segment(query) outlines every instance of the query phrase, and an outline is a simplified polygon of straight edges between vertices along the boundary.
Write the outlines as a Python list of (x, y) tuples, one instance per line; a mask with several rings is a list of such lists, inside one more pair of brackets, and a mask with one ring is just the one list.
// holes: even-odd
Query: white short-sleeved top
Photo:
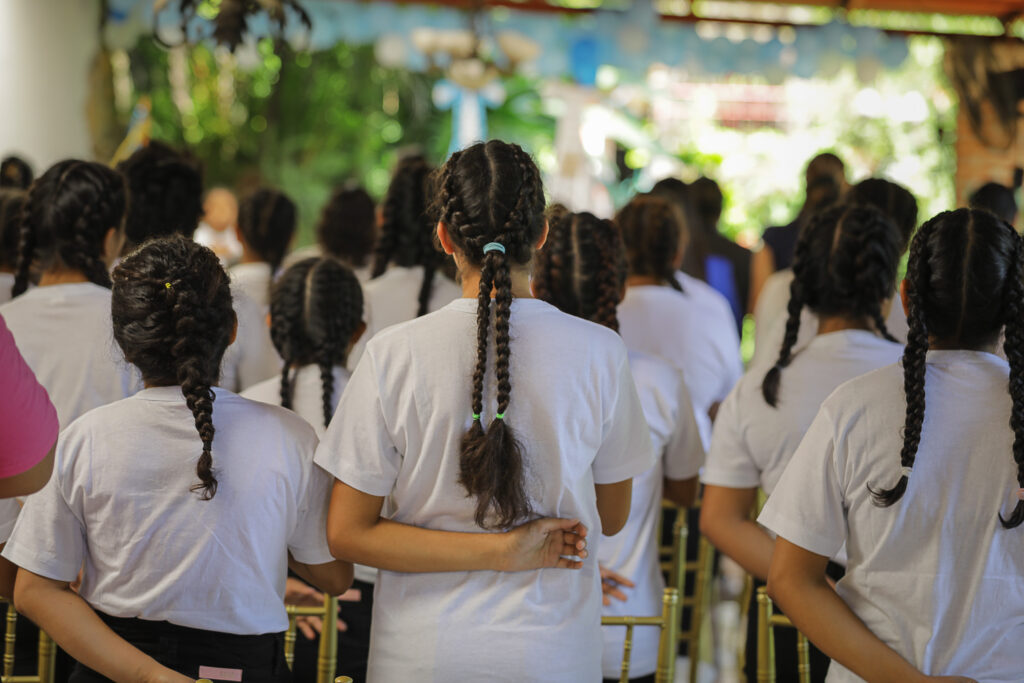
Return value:
[(240, 291), (261, 306), (268, 309), (270, 302), (270, 289), (273, 282), (273, 270), (270, 264), (265, 262), (254, 262), (252, 263), (240, 263), (230, 268), (229, 273), (231, 278), (233, 291)]
[[(406, 267), (392, 266), (381, 275), (362, 284), (364, 299), (364, 321), (368, 327), (349, 355), (348, 367), (353, 370), (364, 352), (367, 343), (377, 333), (390, 326), (416, 318), (419, 307), (419, 294), (423, 279), (424, 270), (422, 266)], [(428, 310), (433, 312), (462, 297), (461, 287), (440, 272), (435, 271)]]
[[(658, 459), (650, 469), (634, 478), (630, 514), (626, 526), (615, 536), (601, 538), (599, 563), (634, 581), (636, 587), (623, 589), (628, 598), (625, 602), (613, 600), (611, 605), (603, 607), (602, 614), (612, 616), (653, 616), (660, 613), (665, 584), (659, 564), (657, 531), (662, 509), (663, 478), (682, 480), (696, 477), (704, 459), (704, 450), (682, 373), (666, 361), (644, 354), (630, 351), (629, 358), (632, 374), (649, 428), (652, 443)], [(659, 639), (658, 629), (635, 629), (631, 660), (631, 677), (651, 675), (656, 670)], [(619, 678), (625, 629), (605, 627), (603, 631), (604, 639), (602, 673), (605, 678)]]
[[(735, 318), (729, 300), (722, 294), (706, 282), (681, 271), (676, 271), (675, 278), (689, 298), (710, 317), (714, 319), (714, 326), (725, 325), (726, 320), (731, 322), (735, 331)], [(737, 334), (735, 343), (739, 346), (739, 339)]]
[[(892, 487), (899, 478), (905, 407), (902, 366), (890, 365), (842, 385), (824, 403), (758, 520), (783, 538), (814, 553), (830, 557), (846, 541), (848, 552), (847, 574), (838, 584), (838, 593), (874, 634), (927, 675), (965, 675), (982, 682), (1020, 682), (1024, 665), (1024, 529), (1003, 530), (997, 515), (1009, 517), (1016, 503), (1017, 479), (1012, 453), (1007, 363), (993, 355), (974, 351), (930, 351), (927, 356), (926, 407), (921, 442), (903, 499), (888, 508), (875, 506), (867, 487)], [(834, 661), (826, 678), (831, 683), (861, 680)]]
[(753, 366), (743, 377), (720, 407), (714, 426), (711, 447), (701, 478), (704, 484), (732, 488), (762, 488), (769, 496), (822, 403), (840, 384), (878, 368), (897, 362), (901, 356), (903, 347), (864, 330), (843, 330), (814, 337), (807, 346), (793, 357), (789, 366), (782, 369), (776, 408), (767, 405), (762, 392), (762, 385), (768, 366)]
[(113, 338), (110, 290), (91, 283), (71, 283), (33, 288), (0, 307), (0, 312), (14, 337), (24, 358), (46, 390), (57, 411), (60, 424), (64, 428), (88, 410), (130, 396), (143, 387), (138, 370), (127, 363)]
[(195, 467), (203, 447), (179, 386), (146, 389), (130, 398), (93, 410), (64, 430), (59, 440), (53, 475), (45, 488), (29, 498), (3, 554), (9, 561), (38, 575), (61, 581), (73, 581), (84, 566), (80, 594), (93, 608), (113, 616), (169, 622), (188, 627), (237, 634), (259, 634), (286, 630), (287, 618), (283, 604), (288, 550), (301, 563), (320, 564), (332, 561), (326, 542), (326, 508), (332, 479), (311, 461), (318, 441), (312, 428), (290, 411), (241, 398), (223, 389), (215, 389), (213, 463), (219, 486), (214, 499), (205, 502), (189, 489), (198, 482)]
[(735, 322), (730, 313), (728, 318), (713, 314), (711, 309), (697, 297), (698, 290), (687, 281), (683, 294), (667, 286), (630, 286), (618, 309), (620, 332), (628, 348), (662, 358), (683, 372), (693, 405), (704, 448), (710, 446), (711, 422), (708, 412), (713, 404), (724, 400), (743, 371)]
[(233, 284), (232, 289), (233, 306), (237, 319), (237, 332), (235, 340), (227, 349), (223, 357), (220, 385), (230, 391), (237, 392), (279, 375), (282, 367), (282, 362), (271, 340), (268, 322), (269, 307), (252, 299), (240, 288)]
[(0, 272), (0, 305), (4, 304), (12, 299), (12, 289), (14, 284), (15, 278), (14, 274), (8, 273)]
[[(613, 331), (572, 316), (536, 299), (515, 299), (511, 315), (511, 401), (505, 418), (520, 440), (525, 454), (525, 484), (536, 514), (580, 519), (588, 528), (590, 558), (579, 571), (549, 569), (514, 573), (488, 571), (412, 574), (380, 570), (374, 602), (369, 670), (370, 682), (423, 680), (564, 681), (598, 680), (601, 676), (600, 586), (596, 557), (601, 543), (594, 485), (620, 482), (650, 469), (654, 459), (647, 425), (630, 372), (626, 349)], [(476, 299), (458, 299), (439, 311), (377, 333), (349, 382), (335, 417), (317, 451), (316, 462), (350, 486), (374, 496), (389, 496), (393, 520), (416, 526), (460, 532), (482, 532), (474, 520), (475, 502), (458, 482), (460, 441), (472, 423), (471, 380), (477, 357)], [(489, 425), (495, 407), (492, 352), (486, 382), (484, 420)]]

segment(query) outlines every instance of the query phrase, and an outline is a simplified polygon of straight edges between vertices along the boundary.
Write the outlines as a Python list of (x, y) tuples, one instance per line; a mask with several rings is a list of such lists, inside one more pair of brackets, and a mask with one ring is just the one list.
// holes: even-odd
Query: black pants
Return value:
[[(292, 676), (285, 663), (283, 645), (284, 639), (281, 633), (246, 636), (227, 634), (178, 626), (169, 623), (127, 618), (117, 618), (99, 614), (104, 622), (121, 637), (168, 668), (195, 679), (199, 677), (201, 667), (242, 670), (242, 680), (246, 683), (291, 683)], [(78, 663), (70, 679), (70, 683), (110, 683), (108, 678)]]
[[(798, 682), (797, 631), (791, 628), (776, 628), (774, 632), (775, 650), (776, 680)], [(766, 584), (755, 579), (748, 611), (747, 632), (744, 673), (748, 681), (755, 681), (757, 669), (757, 589)], [(831, 659), (809, 642), (809, 655), (812, 683), (824, 683)], [(827, 567), (826, 574), (835, 581), (843, 577), (845, 571), (841, 565), (830, 562)], [(782, 614), (777, 605), (773, 609), (776, 614)]]
[[(356, 579), (351, 587), (361, 591), (361, 599), (356, 602), (340, 602), (340, 619), (346, 623), (347, 631), (338, 634), (338, 655), (336, 669), (336, 676), (350, 676), (354, 683), (364, 683), (366, 679), (369, 648), (374, 585)], [(293, 667), (295, 681), (302, 683), (316, 680), (316, 666), (318, 655), (318, 640), (308, 640), (299, 632), (296, 639), (295, 657)]]

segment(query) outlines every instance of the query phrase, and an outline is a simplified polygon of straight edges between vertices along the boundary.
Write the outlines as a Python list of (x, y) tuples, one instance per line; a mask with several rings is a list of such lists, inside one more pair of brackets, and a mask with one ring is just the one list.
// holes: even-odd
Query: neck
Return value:
[(90, 281), (81, 271), (73, 270), (55, 270), (51, 269), (43, 273), (39, 282), (40, 287), (63, 284), (82, 283), (86, 283)]
[(962, 350), (979, 351), (991, 353), (996, 353), (999, 342), (998, 338), (991, 341), (971, 346), (949, 341), (939, 339), (935, 337), (929, 336), (929, 350)]
[(654, 276), (644, 275), (632, 275), (627, 278), (626, 283), (626, 287), (645, 286), (666, 286), (666, 283), (660, 278)]
[[(514, 298), (534, 298), (531, 291), (529, 271), (525, 268), (515, 268), (511, 270), (512, 294)], [(480, 288), (480, 269), (466, 269), (459, 272), (463, 298), (478, 299)], [(492, 288), (491, 297), (495, 297), (495, 292)]]
[(819, 318), (818, 335), (821, 335), (846, 330), (860, 330), (873, 331), (873, 325), (870, 324), (867, 318), (861, 317), (837, 316), (824, 316)]
[(262, 263), (267, 262), (248, 247), (243, 244), (243, 253), (239, 263), (241, 264)]

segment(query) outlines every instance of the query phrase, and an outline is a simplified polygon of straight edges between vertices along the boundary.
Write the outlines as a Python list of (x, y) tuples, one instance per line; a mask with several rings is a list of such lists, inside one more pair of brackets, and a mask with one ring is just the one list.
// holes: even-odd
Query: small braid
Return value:
[[(804, 305), (802, 288), (798, 278), (795, 276), (790, 286), (790, 296), (787, 306), (787, 318), (784, 337), (777, 360), (773, 366), (766, 374), (762, 383), (762, 394), (767, 404), (773, 407), (777, 407), (778, 392), (781, 381), (781, 370), (789, 365), (792, 359), (792, 351), (798, 339), (801, 322), (801, 313)], [(800, 246), (798, 245), (795, 259), (800, 257)], [(794, 273), (798, 272), (797, 261), (794, 261)]]
[(32, 265), (36, 247), (36, 234), (29, 217), (33, 214), (36, 202), (31, 191), (27, 197), (20, 224), (17, 261), (14, 282), (12, 289), (12, 298), (20, 295), (26, 291), (30, 283)]
[(24, 204), (27, 194), (24, 190), (9, 188), (0, 188), (0, 267), (13, 270), (17, 268), (18, 258), (18, 251)]
[(329, 426), (334, 412), (334, 365), (329, 362), (319, 364), (321, 378), (322, 394), (323, 419), (325, 428)]

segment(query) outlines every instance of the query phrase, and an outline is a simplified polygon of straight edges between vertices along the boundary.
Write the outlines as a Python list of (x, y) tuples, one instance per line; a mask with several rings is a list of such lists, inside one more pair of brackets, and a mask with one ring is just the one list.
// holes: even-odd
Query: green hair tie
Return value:
[(481, 415), (477, 413), (473, 413), (472, 416), (474, 421), (478, 421), (481, 419)]
[(505, 415), (505, 413), (498, 413), (495, 415), (495, 419), (502, 420), (504, 419)]

